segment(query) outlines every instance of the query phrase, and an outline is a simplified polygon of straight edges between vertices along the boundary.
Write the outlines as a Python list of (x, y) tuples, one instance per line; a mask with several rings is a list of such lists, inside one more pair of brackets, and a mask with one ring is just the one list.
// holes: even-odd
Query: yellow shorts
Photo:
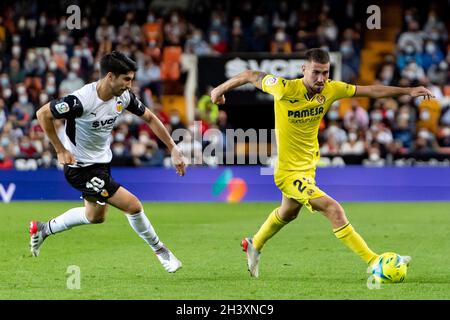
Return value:
[(311, 213), (316, 211), (310, 206), (309, 200), (321, 197), (327, 194), (319, 188), (316, 184), (314, 177), (316, 173), (294, 172), (287, 172), (285, 173), (279, 173), (274, 177), (275, 183), (284, 195), (289, 198), (295, 200), (306, 207)]

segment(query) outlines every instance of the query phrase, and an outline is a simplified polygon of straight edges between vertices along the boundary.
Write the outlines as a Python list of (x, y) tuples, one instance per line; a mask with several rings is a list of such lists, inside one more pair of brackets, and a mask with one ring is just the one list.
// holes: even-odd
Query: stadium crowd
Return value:
[[(0, 3), (0, 169), (30, 169), (56, 167), (57, 163), (54, 151), (39, 125), (35, 115), (37, 108), (49, 101), (77, 90), (87, 83), (99, 79), (99, 58), (112, 50), (120, 50), (137, 61), (139, 69), (135, 77), (133, 92), (161, 119), (170, 132), (179, 128), (191, 128), (192, 124), (182, 122), (180, 115), (176, 110), (165, 112), (162, 103), (164, 94), (183, 94), (183, 86), (186, 80), (178, 62), (169, 59), (184, 52), (197, 55), (220, 54), (230, 52), (261, 52), (284, 53), (299, 52), (311, 47), (320, 47), (342, 53), (343, 68), (342, 81), (356, 83), (359, 75), (360, 54), (363, 44), (361, 23), (356, 18), (359, 9), (354, 2), (303, 1), (300, 6), (293, 1), (244, 1), (227, 3), (231, 8), (212, 1), (195, 1), (186, 9), (167, 10), (154, 8), (143, 1), (117, 1), (106, 0), (93, 3), (78, 2), (82, 8), (81, 29), (68, 30), (64, 3), (44, 4), (34, 1), (7, 1)], [(388, 155), (424, 154), (429, 153), (450, 154), (450, 93), (443, 91), (449, 81), (450, 56), (446, 26), (434, 9), (425, 12), (412, 8), (406, 8), (404, 14), (404, 29), (398, 37), (395, 53), (387, 55), (377, 70), (377, 83), (403, 86), (424, 85), (431, 88), (436, 98), (430, 101), (413, 100), (407, 97), (371, 101), (368, 109), (361, 107), (355, 99), (346, 114), (339, 113), (339, 103), (335, 104), (325, 117), (319, 134), (322, 156), (362, 155), (367, 164), (382, 165)], [(146, 124), (130, 114), (124, 113), (113, 133), (112, 149), (115, 165), (156, 166), (166, 164), (168, 153)], [(202, 132), (209, 128), (217, 128), (223, 133), (231, 127), (226, 112), (213, 103), (206, 93), (198, 96), (195, 120), (201, 122)], [(186, 154), (199, 147), (185, 142), (181, 144)], [(60, 138), (64, 136), (64, 122), (56, 121)]]

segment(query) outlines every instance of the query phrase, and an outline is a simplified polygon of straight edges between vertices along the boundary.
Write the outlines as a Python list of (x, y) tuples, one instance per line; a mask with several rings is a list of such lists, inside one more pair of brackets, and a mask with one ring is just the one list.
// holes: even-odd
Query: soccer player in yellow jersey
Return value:
[[(224, 92), (248, 83), (274, 96), (275, 116), (275, 125), (278, 154), (278, 160), (275, 166), (274, 179), (275, 183), (282, 193), (282, 204), (272, 212), (254, 236), (243, 240), (241, 245), (247, 254), (248, 266), (251, 276), (258, 277), (259, 273), (258, 265), (262, 248), (267, 241), (288, 223), (296, 218), (303, 205), (311, 212), (319, 211), (330, 221), (335, 235), (338, 239), (370, 265), (378, 255), (370, 249), (366, 243), (349, 222), (341, 205), (317, 186), (315, 182), (315, 170), (320, 157), (319, 151), (318, 134), (320, 122), (332, 103), (338, 99), (352, 97), (364, 97), (377, 98), (407, 95), (414, 97), (423, 96), (431, 99), (432, 93), (424, 87), (407, 88), (377, 85), (365, 86), (353, 85), (329, 79), (330, 60), (327, 52), (321, 49), (311, 49), (306, 52), (306, 62), (302, 67), (304, 78), (289, 80), (260, 72), (248, 70), (241, 73), (218, 86), (211, 93), (212, 102), (219, 104), (225, 104)], [(404, 262), (409, 263), (410, 257), (404, 256)]]

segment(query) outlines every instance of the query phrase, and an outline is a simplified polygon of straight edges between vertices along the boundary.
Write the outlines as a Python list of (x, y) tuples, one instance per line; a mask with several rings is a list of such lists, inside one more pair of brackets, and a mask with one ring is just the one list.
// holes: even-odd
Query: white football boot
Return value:
[(175, 256), (167, 247), (163, 246), (163, 247), (155, 252), (156, 255), (158, 259), (167, 272), (172, 273), (176, 272), (176, 271), (182, 267), (182, 265), (181, 261), (176, 258)]
[(259, 277), (259, 265), (260, 255), (261, 253), (253, 246), (252, 242), (252, 238), (246, 238), (241, 241), (241, 246), (246, 253), (247, 254), (247, 258), (248, 272), (249, 270), (251, 276), (257, 278)]
[(30, 237), (30, 250), (33, 256), (36, 257), (39, 255), (41, 245), (42, 245), (44, 241), (47, 236), (43, 231), (45, 223), (37, 221), (32, 221), (31, 220), (29, 229)]

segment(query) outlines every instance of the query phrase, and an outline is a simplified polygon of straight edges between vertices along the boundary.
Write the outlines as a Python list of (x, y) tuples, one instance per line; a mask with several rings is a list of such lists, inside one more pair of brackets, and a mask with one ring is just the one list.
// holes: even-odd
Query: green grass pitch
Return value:
[[(160, 237), (183, 262), (183, 268), (175, 274), (166, 273), (148, 246), (130, 228), (126, 219), (118, 210), (110, 208), (105, 224), (78, 227), (47, 239), (38, 258), (31, 257), (28, 246), (28, 222), (32, 219), (46, 220), (59, 214), (72, 207), (80, 206), (81, 202), (15, 202), (8, 204), (0, 204), (0, 299), (275, 299), (296, 300), (311, 299), (450, 299), (450, 215), (448, 203), (343, 203), (347, 215), (355, 228), (365, 239), (373, 250), (379, 253), (389, 251), (412, 256), (413, 260), (404, 284), (382, 285), (380, 289), (368, 290), (366, 265), (334, 237), (328, 221), (319, 214), (310, 214), (304, 208), (299, 217), (268, 242), (262, 253), (259, 279), (250, 278), (246, 266), (246, 258), (240, 247), (240, 241), (244, 236), (253, 235), (277, 203), (247, 203), (237, 204), (215, 203), (145, 203), (146, 212)], [(66, 271), (72, 264), (80, 268), (80, 290), (67, 289), (67, 279), (72, 275)]]

